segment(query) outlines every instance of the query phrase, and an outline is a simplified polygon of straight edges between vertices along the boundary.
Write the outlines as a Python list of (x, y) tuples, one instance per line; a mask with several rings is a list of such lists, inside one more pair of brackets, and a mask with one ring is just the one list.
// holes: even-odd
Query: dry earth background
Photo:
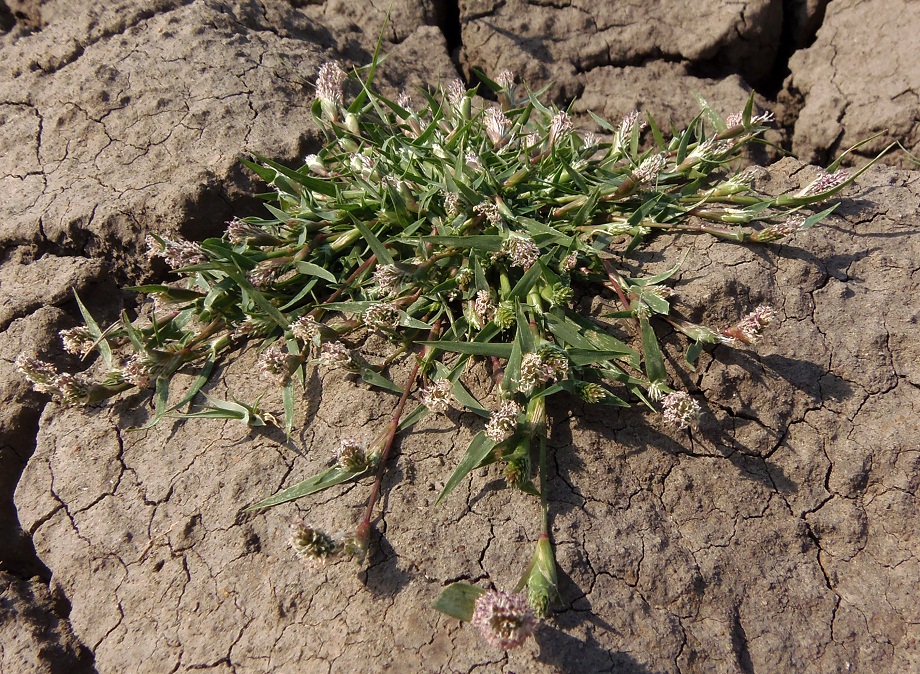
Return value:
[[(288, 508), (241, 516), (240, 508), (325, 466), (339, 436), (359, 428), (368, 437), (382, 425), (393, 401), (321, 373), (310, 381), (295, 442), (218, 422), (164, 423), (149, 433), (126, 432), (150, 417), (149, 401), (139, 395), (85, 411), (66, 410), (31, 392), (12, 367), (17, 353), (37, 354), (71, 366), (54, 335), (78, 322), (71, 287), (106, 321), (134, 301), (118, 288), (163, 274), (145, 261), (143, 239), (148, 232), (200, 237), (218, 232), (230, 217), (256, 213), (259, 187), (237, 162), (251, 150), (293, 163), (318, 142), (309, 121), (310, 90), (303, 85), (328, 58), (364, 64), (383, 21), (383, 10), (358, 0), (114, 0), (110, 2), (0, 0), (0, 540), (0, 670), (5, 673), (242, 672), (903, 672), (920, 671), (920, 538), (917, 497), (920, 484), (920, 234), (920, 177), (900, 155), (862, 177), (830, 223), (797, 236), (789, 245), (752, 249), (686, 237), (663, 241), (644, 255), (662, 269), (691, 249), (676, 289), (691, 318), (726, 326), (759, 302), (774, 305), (782, 319), (753, 353), (715, 348), (693, 372), (673, 369), (674, 380), (706, 397), (704, 424), (693, 436), (671, 432), (637, 409), (608, 414), (565, 401), (552, 407), (554, 529), (562, 578), (559, 609), (526, 647), (507, 655), (487, 648), (474, 632), (428, 607), (443, 585), (459, 578), (503, 588), (513, 585), (531, 553), (535, 504), (499, 487), (498, 473), (483, 469), (439, 509), (430, 506), (477, 423), (468, 414), (432, 421), (401, 443), (366, 573), (342, 564), (311, 573), (285, 547)], [(866, 154), (897, 138), (915, 153), (920, 149), (920, 67), (916, 59), (920, 3), (907, 0), (592, 1), (572, 0), (394, 0), (383, 85), (412, 86), (469, 74), (469, 67), (514, 68), (533, 86), (551, 83), (553, 99), (615, 119), (637, 106), (679, 126), (695, 115), (694, 92), (728, 113), (741, 106), (751, 85), (780, 120), (773, 139), (818, 165), (881, 128), (890, 130)], [(357, 494), (331, 505), (331, 496), (297, 504), (311, 521), (335, 530), (352, 525)], [(766, 189), (788, 191), (810, 182), (819, 169), (787, 158), (771, 166)], [(246, 355), (225, 374), (252, 397), (262, 390)]]

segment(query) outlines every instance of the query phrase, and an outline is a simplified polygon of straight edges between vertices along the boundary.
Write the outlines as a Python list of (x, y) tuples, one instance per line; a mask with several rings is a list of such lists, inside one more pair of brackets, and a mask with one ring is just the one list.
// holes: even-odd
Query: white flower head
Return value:
[(526, 596), (522, 594), (511, 594), (499, 591), (491, 591), (483, 594), (477, 599), (471, 623), (479, 628), (484, 638), (493, 646), (507, 650), (519, 647), (532, 635), (538, 622), (528, 603)]
[(433, 412), (444, 414), (452, 406), (453, 398), (450, 381), (446, 379), (439, 379), (430, 386), (421, 390), (420, 394), (422, 403)]
[(336, 105), (343, 105), (343, 92), (342, 83), (346, 79), (347, 74), (338, 63), (333, 61), (325, 63), (319, 69), (316, 82), (316, 98), (322, 101)]
[(500, 443), (509, 438), (514, 434), (517, 428), (517, 421), (518, 417), (523, 410), (516, 402), (509, 400), (503, 402), (499, 409), (491, 414), (489, 421), (485, 428), (485, 435), (496, 443)]
[(663, 415), (665, 422), (676, 426), (682, 430), (694, 425), (698, 422), (701, 414), (701, 409), (699, 404), (687, 393), (680, 391), (671, 393), (666, 396), (662, 399)]

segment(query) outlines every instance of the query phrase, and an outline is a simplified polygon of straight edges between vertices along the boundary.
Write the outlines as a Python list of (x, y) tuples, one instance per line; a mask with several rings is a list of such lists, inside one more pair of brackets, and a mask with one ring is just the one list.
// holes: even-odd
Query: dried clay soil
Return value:
[[(920, 315), (920, 177), (902, 152), (860, 177), (829, 221), (781, 245), (753, 249), (690, 236), (658, 240), (636, 259), (655, 272), (687, 256), (676, 281), (676, 301), (690, 319), (724, 327), (758, 304), (772, 304), (780, 317), (754, 350), (710, 349), (693, 371), (683, 366), (679, 338), (666, 336), (672, 381), (705, 402), (702, 426), (691, 433), (673, 431), (637, 408), (612, 413), (562, 398), (550, 408), (552, 525), (560, 571), (560, 600), (533, 640), (510, 654), (491, 649), (469, 628), (429, 607), (443, 586), (462, 577), (483, 587), (513, 587), (531, 553), (538, 513), (534, 500), (503, 488), (499, 470), (481, 469), (438, 508), (432, 503), (480, 420), (457, 412), (427, 421), (398, 445), (365, 571), (344, 563), (311, 570), (286, 548), (287, 521), (295, 515), (333, 531), (354, 525), (367, 487), (353, 486), (259, 514), (241, 514), (243, 506), (324, 468), (341, 436), (371, 437), (384, 425), (395, 401), (321, 369), (309, 378), (294, 438), (214, 421), (168, 423), (137, 433), (151, 415), (150, 397), (137, 394), (86, 410), (65, 409), (28, 389), (12, 365), (18, 353), (36, 354), (73, 368), (55, 333), (78, 322), (72, 287), (104, 321), (134, 306), (122, 286), (164, 277), (143, 258), (146, 233), (200, 237), (217, 233), (228, 218), (257, 212), (260, 186), (237, 162), (248, 151), (292, 162), (318, 145), (309, 121), (309, 80), (329, 57), (356, 64), (368, 61), (384, 15), (368, 3), (189, 0), (90, 2), (1, 0), (0, 7), (0, 396), (0, 673), (330, 672), (920, 672), (920, 611), (914, 590), (920, 571), (920, 341), (916, 337)], [(920, 70), (911, 47), (920, 28), (920, 5), (908, 0), (767, 0), (639, 3), (397, 0), (384, 38), (389, 55), (380, 85), (391, 90), (510, 66), (561, 104), (580, 94), (575, 112), (592, 109), (611, 119), (639, 106), (666, 124), (684, 125), (696, 113), (695, 92), (728, 113), (742, 105), (753, 85), (781, 122), (771, 137), (807, 162), (824, 163), (854, 142), (888, 129), (853, 159), (858, 164), (892, 139), (915, 152), (920, 144)], [(253, 355), (243, 352), (211, 386), (213, 395), (254, 398), (267, 388), (253, 374)], [(820, 168), (789, 158), (772, 163), (758, 187), (774, 193), (794, 191), (818, 175)]]

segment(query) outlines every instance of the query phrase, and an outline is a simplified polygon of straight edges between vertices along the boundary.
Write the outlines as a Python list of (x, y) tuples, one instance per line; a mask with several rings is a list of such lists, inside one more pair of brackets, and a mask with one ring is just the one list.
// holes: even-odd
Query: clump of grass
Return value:
[[(87, 325), (61, 334), (68, 352), (100, 354), (104, 373), (97, 379), (59, 372), (43, 361), (24, 357), (18, 365), (37, 387), (68, 404), (94, 403), (133, 388), (151, 389), (155, 403), (154, 423), (166, 416), (238, 419), (254, 426), (275, 422), (254, 403), (212, 399), (194, 411), (178, 412), (194, 401), (218, 362), (246, 346), (257, 347), (263, 377), (282, 390), (285, 428), (290, 435), (296, 416), (298, 391), (311, 367), (341, 368), (374, 387), (399, 396), (390, 422), (367, 447), (345, 437), (334, 467), (249, 507), (262, 510), (345, 482), (374, 476), (363, 517), (348, 536), (336, 538), (298, 522), (290, 538), (297, 556), (318, 561), (367, 555), (373, 516), (394, 438), (424, 417), (458, 407), (486, 419), (447, 480), (438, 502), (449, 496), (474, 468), (500, 462), (509, 487), (540, 500), (542, 512), (533, 558), (514, 594), (490, 592), (462, 583), (452, 585), (435, 601), (438, 609), (479, 626), (494, 645), (519, 646), (539, 618), (548, 615), (557, 590), (547, 495), (546, 398), (564, 392), (600, 406), (642, 404), (682, 430), (697, 422), (701, 406), (688, 393), (671, 388), (654, 325), (669, 325), (689, 339), (686, 360), (692, 364), (706, 344), (751, 345), (775, 316), (769, 306), (758, 307), (732, 327), (718, 330), (685, 321), (672, 311), (668, 281), (679, 268), (648, 276), (628, 274), (621, 261), (653, 237), (690, 233), (759, 245), (785, 239), (825, 218), (833, 208), (811, 213), (806, 208), (828, 199), (859, 175), (834, 170), (793, 195), (762, 195), (751, 184), (757, 172), (738, 166), (744, 146), (759, 140), (771, 116), (754, 112), (753, 96), (744, 109), (723, 118), (706, 104), (690, 127), (667, 138), (650, 115), (629, 114), (615, 125), (593, 115), (603, 136), (577, 131), (567, 112), (545, 104), (506, 72), (482, 80), (499, 102), (485, 104), (457, 80), (436, 91), (390, 100), (372, 89), (376, 63), (350, 73), (331, 63), (319, 69), (313, 114), (327, 141), (296, 170), (259, 156), (244, 162), (273, 188), (265, 197), (267, 214), (232, 221), (223, 236), (196, 243), (150, 235), (150, 255), (165, 258), (178, 281), (133, 288), (156, 298), (156, 308), (143, 320), (123, 319), (103, 331), (80, 303)], [(496, 400), (479, 401), (463, 383), (463, 374), (477, 358), (490, 366), (499, 394)], [(576, 292), (613, 294), (619, 310), (599, 317), (585, 315), (571, 302)], [(362, 352), (363, 338), (372, 331), (388, 339), (393, 352), (382, 365), (372, 365)], [(406, 381), (392, 381), (389, 366), (401, 359), (412, 365)], [(185, 392), (170, 390), (179, 371), (198, 374)], [(346, 82), (357, 94), (346, 103)], [(650, 148), (639, 143), (645, 128)]]

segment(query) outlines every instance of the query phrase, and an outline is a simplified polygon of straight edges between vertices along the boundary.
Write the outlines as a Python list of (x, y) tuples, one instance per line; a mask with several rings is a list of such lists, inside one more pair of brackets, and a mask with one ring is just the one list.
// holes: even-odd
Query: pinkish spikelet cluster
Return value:
[(647, 124), (644, 120), (640, 120), (640, 114), (638, 110), (633, 110), (625, 115), (622, 119), (614, 138), (614, 143), (617, 148), (621, 150), (625, 148), (626, 144), (630, 141), (633, 131), (637, 124), (640, 132), (644, 129)]
[(259, 355), (258, 362), (259, 369), (262, 374), (274, 380), (280, 384), (285, 384), (290, 374), (289, 359), (290, 355), (279, 340), (274, 342)]
[(483, 171), (483, 166), (479, 156), (472, 152), (468, 152), (465, 156), (465, 162), (469, 168), (475, 171)]
[(372, 465), (372, 458), (368, 456), (364, 447), (356, 438), (350, 437), (342, 438), (337, 454), (337, 466), (341, 471), (359, 473), (365, 471)]
[(208, 258), (199, 244), (182, 239), (172, 240), (163, 238), (159, 240), (155, 237), (148, 235), (145, 240), (148, 249), (147, 254), (148, 260), (156, 256), (163, 257), (167, 264), (173, 269), (177, 269), (207, 262)]
[(638, 181), (642, 183), (651, 183), (655, 181), (665, 165), (665, 158), (663, 154), (655, 154), (645, 158), (633, 173), (633, 177)]
[(349, 370), (355, 370), (357, 367), (354, 357), (349, 349), (341, 341), (330, 341), (322, 344), (317, 361), (320, 365), (335, 368), (343, 368)]
[(540, 249), (530, 238), (515, 234), (512, 234), (503, 244), (502, 251), (508, 256), (511, 266), (520, 267), (527, 270), (536, 262), (540, 255)]
[(127, 360), (121, 368), (121, 373), (125, 380), (140, 388), (149, 388), (155, 375), (154, 368), (149, 358), (138, 354), (136, 354)]
[(792, 235), (801, 230), (805, 220), (804, 216), (796, 215), (792, 215), (782, 222), (773, 224), (763, 230), (757, 232), (751, 236), (751, 240), (762, 243), (770, 242), (782, 239)]
[(406, 110), (411, 111), (413, 108), (413, 102), (411, 97), (407, 91), (403, 90), (397, 96), (396, 101), (399, 106)]
[(450, 104), (456, 108), (459, 108), (463, 102), (467, 92), (465, 87), (462, 81), (458, 79), (454, 79), (447, 85), (446, 95)]
[[(750, 121), (752, 126), (764, 125), (773, 121), (774, 117), (773, 113), (769, 111), (758, 115), (753, 115)], [(743, 112), (738, 112), (732, 113), (726, 117), (726, 126), (729, 128), (733, 128), (741, 126), (743, 122)]]
[(291, 333), (297, 338), (307, 343), (312, 342), (319, 333), (321, 324), (310, 316), (305, 315), (300, 317), (291, 324)]
[(548, 382), (564, 379), (568, 373), (568, 360), (564, 353), (554, 348), (546, 348), (537, 353), (529, 353), (524, 355), (521, 363), (519, 384), (522, 391), (528, 393), (538, 386)]
[(755, 308), (752, 312), (741, 319), (738, 324), (729, 328), (722, 330), (722, 335), (732, 340), (736, 340), (749, 345), (756, 343), (759, 339), (765, 327), (769, 325), (776, 317), (776, 313), (774, 309), (767, 305), (762, 305)]
[(507, 650), (519, 647), (532, 635), (537, 624), (537, 620), (524, 595), (507, 593), (500, 591), (491, 591), (483, 594), (477, 599), (471, 623), (479, 628), (484, 638), (493, 646)]
[(347, 76), (347, 74), (337, 62), (327, 62), (322, 65), (318, 72), (316, 83), (316, 99), (336, 105), (343, 105), (343, 90), (342, 85)]
[(797, 196), (802, 197), (808, 197), (823, 194), (837, 188), (849, 179), (850, 173), (844, 169), (831, 174), (824, 174), (799, 192)]
[(492, 320), (495, 314), (496, 308), (492, 300), (491, 293), (487, 290), (479, 290), (474, 303), (474, 310), (476, 317), (479, 321), (482, 327)]
[(65, 373), (59, 375), (54, 383), (58, 391), (55, 392), (63, 404), (68, 406), (79, 405), (86, 403), (92, 383), (88, 378), (80, 374)]
[(563, 261), (561, 267), (562, 271), (566, 273), (570, 273), (576, 268), (578, 261), (578, 256), (577, 252), (572, 252), (566, 256)]
[(365, 325), (371, 329), (383, 331), (390, 331), (398, 328), (400, 316), (399, 310), (396, 306), (386, 303), (377, 303), (370, 306), (364, 313), (362, 317)]
[(376, 284), (372, 292), (377, 296), (390, 296), (396, 294), (399, 290), (406, 275), (394, 264), (378, 265), (373, 274), (373, 280)]
[(486, 218), (492, 225), (497, 226), (502, 223), (502, 219), (498, 206), (491, 202), (484, 201), (473, 207), (473, 212)]
[(450, 381), (446, 379), (440, 379), (433, 383), (432, 385), (421, 390), (420, 394), (422, 403), (433, 412), (443, 414), (450, 408), (453, 400)]
[(32, 383), (33, 387), (37, 392), (53, 394), (57, 392), (56, 381), (60, 375), (53, 365), (40, 359), (21, 355), (15, 361), (17, 370), (27, 378)]
[(460, 198), (458, 194), (452, 192), (446, 194), (444, 198), (444, 207), (447, 216), (453, 218), (460, 214)]
[(515, 82), (515, 73), (509, 69), (502, 69), (496, 77), (495, 82), (500, 85), (503, 89), (508, 90), (513, 89)]
[(549, 138), (550, 145), (554, 145), (566, 134), (570, 133), (573, 128), (573, 124), (568, 114), (564, 111), (559, 111), (553, 118), (550, 125)]
[(698, 422), (701, 414), (701, 409), (698, 403), (688, 394), (684, 392), (674, 392), (669, 394), (662, 399), (663, 415), (664, 421), (669, 424), (675, 425), (682, 430), (694, 425)]
[(226, 224), (226, 237), (233, 245), (244, 244), (253, 239), (257, 239), (264, 236), (264, 232), (257, 227), (238, 218), (235, 218)]
[(17, 370), (30, 381), (37, 392), (50, 394), (68, 406), (85, 404), (93, 382), (81, 374), (59, 373), (51, 364), (36, 358), (20, 355), (15, 362)]
[(269, 263), (259, 263), (248, 275), (248, 281), (256, 288), (261, 289), (268, 288), (275, 279), (276, 271), (273, 264)]
[(95, 342), (88, 328), (84, 326), (78, 326), (70, 329), (60, 331), (59, 336), (66, 352), (83, 357), (90, 352)]
[(493, 145), (499, 145), (504, 138), (508, 130), (511, 126), (511, 121), (500, 108), (492, 107), (487, 110), (484, 115), (484, 122), (486, 133)]
[(497, 443), (502, 442), (512, 436), (517, 428), (517, 419), (522, 410), (521, 406), (515, 402), (510, 401), (504, 401), (498, 410), (492, 413), (490, 419), (485, 428), (485, 435), (490, 439)]

